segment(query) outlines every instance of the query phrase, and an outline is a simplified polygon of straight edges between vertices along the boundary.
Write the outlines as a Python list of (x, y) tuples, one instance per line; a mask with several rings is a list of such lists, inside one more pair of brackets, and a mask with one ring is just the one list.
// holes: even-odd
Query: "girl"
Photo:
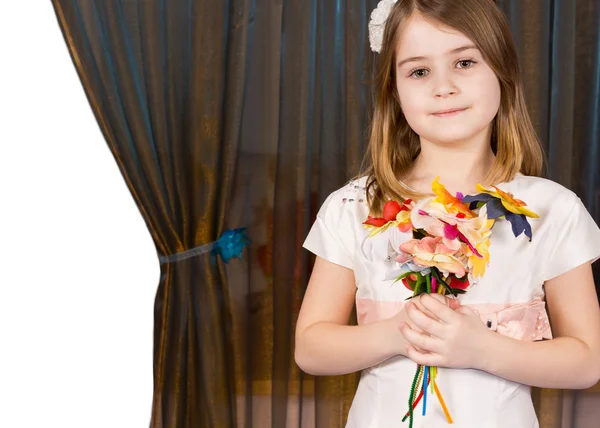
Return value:
[[(398, 428), (408, 409), (410, 387), (417, 364), (438, 367), (437, 382), (455, 426), (463, 428), (538, 428), (529, 387), (577, 389), (593, 386), (600, 377), (600, 313), (590, 264), (600, 256), (600, 230), (576, 195), (561, 185), (542, 178), (542, 153), (526, 109), (515, 47), (504, 16), (491, 0), (383, 0), (371, 16), (371, 46), (379, 54), (377, 92), (366, 172), (327, 197), (303, 246), (317, 256), (297, 323), (295, 358), (302, 371), (316, 375), (339, 375), (362, 370), (359, 386), (349, 412), (346, 428)], [(436, 176), (451, 194), (475, 195), (477, 182), (490, 190), (491, 184), (523, 201), (540, 218), (529, 218), (533, 239), (512, 232), (508, 220), (495, 223), (489, 246), (489, 262), (484, 275), (456, 300), (435, 294), (406, 299), (414, 293), (388, 276), (396, 267), (399, 245), (413, 238), (411, 229), (392, 227), (372, 237), (363, 225), (368, 216), (381, 217), (385, 201), (421, 200), (430, 195)], [(444, 427), (448, 422), (447, 414), (435, 396), (430, 398), (425, 417), (416, 412), (415, 427)], [(353, 305), (357, 304), (358, 326), (347, 326)], [(545, 298), (553, 324), (550, 330)]]

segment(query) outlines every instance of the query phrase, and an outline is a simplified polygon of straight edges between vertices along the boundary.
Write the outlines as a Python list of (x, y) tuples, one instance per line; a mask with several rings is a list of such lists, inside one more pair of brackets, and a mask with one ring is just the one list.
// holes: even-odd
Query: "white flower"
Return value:
[(371, 19), (369, 23), (369, 37), (372, 51), (379, 53), (381, 50), (385, 25), (392, 9), (397, 0), (381, 0), (371, 15)]

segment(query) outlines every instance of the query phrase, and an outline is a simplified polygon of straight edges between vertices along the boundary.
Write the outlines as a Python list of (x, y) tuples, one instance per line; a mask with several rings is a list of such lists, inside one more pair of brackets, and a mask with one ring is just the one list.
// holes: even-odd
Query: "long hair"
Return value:
[(512, 180), (517, 172), (539, 177), (542, 173), (544, 155), (527, 110), (515, 45), (505, 17), (492, 0), (397, 0), (385, 25), (382, 47), (377, 62), (374, 87), (375, 103), (370, 128), (369, 144), (361, 170), (360, 176), (367, 176), (367, 200), (373, 215), (380, 215), (387, 199), (402, 201), (408, 198), (417, 199), (426, 195), (411, 192), (400, 185), (399, 181), (408, 171), (411, 164), (420, 152), (420, 137), (411, 129), (401, 109), (396, 84), (396, 48), (403, 29), (413, 13), (418, 13), (426, 19), (443, 24), (462, 33), (473, 41), (500, 82), (501, 96), (499, 110), (492, 123), (491, 146), (496, 157), (493, 165), (485, 177), (485, 184), (494, 184)]

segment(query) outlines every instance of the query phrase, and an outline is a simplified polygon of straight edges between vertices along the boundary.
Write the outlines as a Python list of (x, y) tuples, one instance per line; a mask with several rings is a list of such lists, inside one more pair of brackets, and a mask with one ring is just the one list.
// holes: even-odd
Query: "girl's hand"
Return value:
[[(426, 315), (435, 320), (440, 321), (439, 317), (434, 313), (424, 306), (421, 300), (425, 294), (421, 294), (418, 296), (414, 297), (407, 302), (407, 304), (412, 302), (418, 309)], [(457, 309), (460, 305), (460, 303), (457, 299), (448, 297), (444, 295), (434, 293), (429, 295), (436, 299), (443, 304), (453, 309)], [(409, 324), (411, 327), (412, 329), (412, 324)]]
[[(400, 355), (407, 356), (407, 346), (409, 343), (404, 336), (400, 329), (402, 325), (407, 324), (412, 331), (427, 335), (424, 331), (417, 326), (408, 316), (406, 304), (401, 311), (393, 317), (385, 321), (392, 328), (392, 335), (391, 342), (395, 353)], [(447, 306), (452, 309), (457, 308), (460, 304), (457, 300), (448, 298), (439, 294), (431, 294), (432, 298), (439, 302), (440, 305)], [(434, 320), (440, 320), (434, 313), (429, 310), (420, 302), (424, 295), (420, 295), (411, 299), (409, 302), (417, 307), (421, 311), (429, 316)], [(416, 345), (413, 347), (420, 352), (425, 353), (428, 352), (421, 349)]]
[[(455, 310), (442, 303), (431, 295), (422, 295), (420, 302), (429, 312), (434, 314), (437, 319), (434, 319), (419, 309), (417, 305), (409, 304), (405, 307), (410, 323), (405, 323), (399, 328), (407, 342), (407, 357), (421, 365), (455, 368), (477, 368), (484, 359), (487, 339), (492, 332), (482, 323), (478, 313), (469, 307), (461, 306)], [(411, 324), (418, 328), (412, 329)]]

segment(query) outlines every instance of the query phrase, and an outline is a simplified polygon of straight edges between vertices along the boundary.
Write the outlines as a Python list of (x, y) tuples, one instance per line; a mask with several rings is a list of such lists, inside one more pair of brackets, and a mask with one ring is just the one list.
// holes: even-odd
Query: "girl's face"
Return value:
[[(466, 142), (479, 135), (488, 131), (500, 105), (500, 83), (492, 70), (484, 61), (482, 55), (471, 40), (461, 33), (448, 27), (432, 24), (417, 15), (410, 19), (401, 35), (396, 54), (396, 83), (402, 110), (410, 127), (423, 139), (441, 145)], [(448, 113), (442, 112), (459, 109)]]

